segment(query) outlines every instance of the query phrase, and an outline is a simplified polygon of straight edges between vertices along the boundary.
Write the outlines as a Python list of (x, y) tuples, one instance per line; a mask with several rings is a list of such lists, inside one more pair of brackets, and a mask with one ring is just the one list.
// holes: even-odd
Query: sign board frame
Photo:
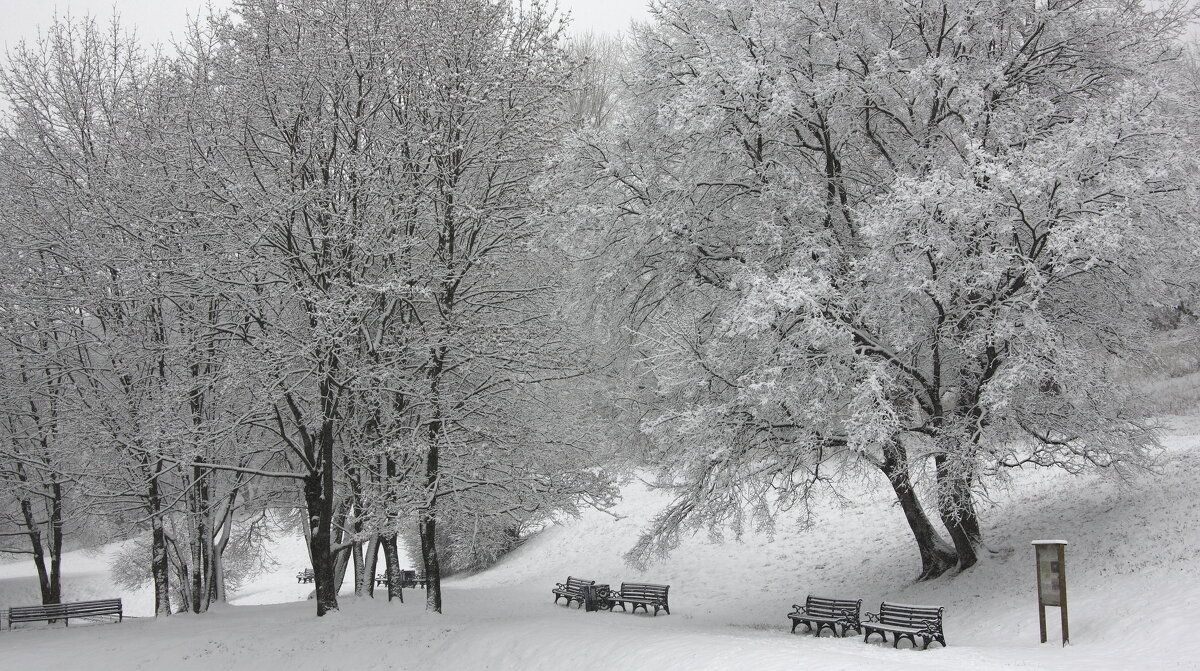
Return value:
[(1068, 611), (1067, 601), (1065, 548), (1068, 543), (1063, 540), (1036, 540), (1031, 543), (1034, 547), (1037, 578), (1040, 635), (1042, 644), (1047, 642), (1047, 630), (1045, 609), (1048, 605), (1060, 609), (1062, 645), (1066, 646), (1069, 642)]

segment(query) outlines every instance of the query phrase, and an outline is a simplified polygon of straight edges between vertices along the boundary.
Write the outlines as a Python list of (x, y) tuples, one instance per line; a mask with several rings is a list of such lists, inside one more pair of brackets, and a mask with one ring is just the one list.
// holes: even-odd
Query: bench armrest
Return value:
[(796, 605), (798, 604), (793, 604), (793, 612), (789, 615), (807, 615), (806, 606)]
[(565, 584), (563, 583), (556, 583), (556, 585), (554, 589), (559, 590), (566, 590), (567, 588)]
[(921, 634), (933, 637), (938, 637), (942, 634), (940, 622), (935, 620), (929, 620), (925, 622)]
[(869, 612), (865, 612), (863, 615), (863, 622), (880, 622), (879, 614)]

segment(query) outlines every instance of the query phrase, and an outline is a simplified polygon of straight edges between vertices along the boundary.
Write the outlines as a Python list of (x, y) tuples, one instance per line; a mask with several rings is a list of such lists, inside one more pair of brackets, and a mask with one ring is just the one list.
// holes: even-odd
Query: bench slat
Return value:
[(655, 616), (660, 609), (670, 615), (668, 599), (669, 585), (664, 585), (645, 583), (622, 583), (619, 592), (612, 594), (609, 599), (612, 603), (619, 604), (625, 611), (625, 604), (630, 603), (634, 612), (640, 606), (644, 611), (648, 611), (648, 606), (654, 606)]
[(123, 620), (123, 607), (120, 599), (106, 599), (89, 601), (38, 605), (9, 607), (7, 614), (10, 625), (16, 622), (48, 621), (61, 619), (68, 623), (70, 618), (87, 617), (102, 615), (117, 615), (119, 620)]
[(933, 640), (946, 645), (942, 629), (943, 607), (927, 606), (882, 602), (878, 614), (872, 614), (873, 622), (863, 622), (863, 627), (866, 631), (864, 641), (868, 640), (872, 633), (877, 633), (886, 639), (884, 632), (893, 632), (893, 647), (897, 647), (901, 638), (907, 638), (916, 646), (915, 636), (919, 636), (923, 639), (925, 649)]

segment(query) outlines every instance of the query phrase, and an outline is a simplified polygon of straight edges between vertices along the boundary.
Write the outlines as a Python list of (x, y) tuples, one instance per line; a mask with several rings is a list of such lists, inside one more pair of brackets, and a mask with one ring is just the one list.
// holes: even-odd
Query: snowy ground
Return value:
[[(490, 571), (446, 583), (444, 616), (425, 615), (420, 591), (407, 591), (404, 605), (344, 597), (342, 612), (318, 621), (305, 585), (296, 585), (293, 573), (305, 564), (299, 539), (287, 539), (276, 548), (279, 569), (247, 586), (226, 607), (202, 616), (128, 619), (120, 625), (38, 627), (26, 625), (0, 633), (3, 660), (13, 668), (67, 667), (84, 659), (94, 668), (151, 669), (493, 669), (497, 670), (646, 668), (661, 669), (1051, 669), (1198, 668), (1200, 642), (1187, 631), (1200, 604), (1200, 509), (1195, 478), (1200, 471), (1200, 418), (1173, 420), (1159, 471), (1120, 487), (1093, 477), (1072, 478), (1048, 471), (1022, 471), (984, 516), (991, 556), (965, 574), (924, 584), (911, 583), (918, 566), (901, 515), (880, 487), (850, 506), (830, 505), (807, 532), (782, 524), (773, 538), (761, 534), (719, 546), (700, 536), (687, 541), (670, 559), (639, 573), (623, 565), (620, 557), (663, 499), (636, 483), (626, 486), (618, 520), (596, 511), (545, 530)], [(786, 613), (808, 593), (862, 598), (871, 611), (882, 600), (945, 605), (948, 648), (916, 651), (846, 639), (789, 634)], [(671, 584), (672, 615), (652, 616), (586, 612), (553, 605), (550, 588), (570, 574), (612, 583), (641, 580)], [(1031, 538), (1068, 538), (1068, 581), (1072, 646), (1058, 647), (1057, 610), (1049, 609), (1051, 644), (1039, 645)], [(105, 554), (72, 553), (65, 561), (65, 592), (71, 600), (121, 595), (133, 615), (150, 612), (149, 592), (121, 593), (109, 583)], [(0, 564), (0, 606), (38, 602), (30, 564)]]

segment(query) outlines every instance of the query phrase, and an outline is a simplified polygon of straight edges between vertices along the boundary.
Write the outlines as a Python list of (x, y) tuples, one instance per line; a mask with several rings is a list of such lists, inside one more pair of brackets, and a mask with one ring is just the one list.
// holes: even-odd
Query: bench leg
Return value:
[(869, 642), (870, 635), (878, 633), (881, 637), (882, 641), (886, 643), (886, 632), (877, 630), (867, 629), (864, 638), (864, 642)]

